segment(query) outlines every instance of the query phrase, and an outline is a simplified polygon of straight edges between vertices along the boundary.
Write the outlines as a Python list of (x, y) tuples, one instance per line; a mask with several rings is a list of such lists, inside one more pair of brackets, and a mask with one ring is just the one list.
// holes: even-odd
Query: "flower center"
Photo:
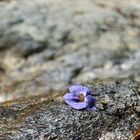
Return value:
[(79, 101), (80, 102), (84, 102), (85, 98), (83, 94), (82, 93), (78, 95)]

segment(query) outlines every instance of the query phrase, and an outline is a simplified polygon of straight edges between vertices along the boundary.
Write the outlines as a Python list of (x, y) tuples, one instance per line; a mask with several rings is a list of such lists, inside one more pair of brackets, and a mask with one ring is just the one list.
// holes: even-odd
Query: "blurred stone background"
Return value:
[(140, 82), (140, 0), (64, 0), (4, 0), (0, 2), (0, 102), (21, 96), (43, 94), (51, 90), (64, 90), (68, 86), (74, 83), (80, 83), (90, 81), (97, 78), (118, 77), (130, 77), (139, 82)]

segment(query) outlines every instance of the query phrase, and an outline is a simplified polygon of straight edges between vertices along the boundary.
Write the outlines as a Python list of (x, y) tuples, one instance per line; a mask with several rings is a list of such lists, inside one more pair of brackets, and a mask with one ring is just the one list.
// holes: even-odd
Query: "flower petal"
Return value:
[(73, 108), (79, 110), (86, 108), (87, 104), (86, 102), (72, 102), (74, 101), (70, 102), (69, 101), (69, 105)]
[(92, 107), (95, 107), (96, 100), (93, 96), (89, 95), (86, 97), (87, 108), (88, 106), (88, 108), (92, 108), (95, 109)]
[(69, 88), (70, 92), (74, 92), (78, 95), (82, 93), (85, 95), (83, 96), (91, 95), (91, 91), (88, 87), (80, 85), (74, 85)]
[(67, 104), (69, 104), (71, 102), (78, 102), (79, 100), (79, 98), (74, 94), (76, 93), (67, 93), (64, 95), (64, 99)]
[(81, 92), (85, 95), (83, 96), (91, 95), (92, 91), (87, 87), (86, 86), (82, 86)]

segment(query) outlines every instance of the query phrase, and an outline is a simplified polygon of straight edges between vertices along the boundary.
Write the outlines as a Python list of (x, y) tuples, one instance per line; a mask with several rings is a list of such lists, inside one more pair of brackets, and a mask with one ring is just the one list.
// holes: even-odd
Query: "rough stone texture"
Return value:
[(77, 83), (86, 82), (97, 78), (108, 77), (131, 77), (140, 82), (140, 12), (140, 0), (130, 0), (129, 2), (126, 0), (79, 0), (36, 0), (32, 1), (26, 0), (10, 0), (8, 1), (0, 1), (0, 78), (0, 101), (2, 101), (21, 96), (42, 94), (47, 92), (49, 90), (61, 90), (73, 83)]
[(28, 98), (22, 98), (15, 100), (6, 102), (0, 105), (0, 138), (6, 140), (13, 140), (11, 139), (20, 140), (29, 140), (33, 139), (40, 140), (50, 140), (54, 139), (61, 140), (89, 140), (93, 139), (100, 140), (130, 140), (133, 136), (136, 129), (140, 124), (140, 110), (137, 109), (140, 108), (140, 85), (132, 80), (124, 79), (104, 79), (100, 80), (94, 80), (87, 84), (93, 89), (93, 94), (97, 100), (97, 111), (90, 112), (86, 110), (78, 111), (71, 108), (63, 102), (63, 96), (66, 91), (61, 91), (57, 92), (49, 93), (45, 95)]
[[(140, 0), (134, 0), (101, 0), (35, 0), (31, 1), (27, 0), (0, 0), (0, 102), (22, 96), (22, 98), (12, 100), (0, 104), (0, 139), (5, 140), (39, 140), (46, 139), (50, 140), (54, 139), (73, 140), (130, 140), (140, 124)], [(97, 100), (97, 111), (91, 112), (86, 110), (78, 111), (72, 109), (65, 104), (62, 98), (68, 86), (76, 83), (83, 83), (93, 89), (93, 93)], [(109, 80), (108, 77), (115, 77)], [(116, 79), (118, 78), (127, 78), (125, 79)], [(24, 97), (30, 95), (32, 97)]]

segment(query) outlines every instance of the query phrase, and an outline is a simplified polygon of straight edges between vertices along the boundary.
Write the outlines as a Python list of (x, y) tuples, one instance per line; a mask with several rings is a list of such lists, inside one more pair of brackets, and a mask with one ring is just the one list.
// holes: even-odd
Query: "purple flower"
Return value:
[(73, 108), (79, 110), (86, 108), (90, 110), (96, 110), (95, 103), (96, 101), (94, 97), (92, 96), (91, 95), (92, 92), (91, 91), (88, 87), (80, 85), (74, 85), (69, 88), (69, 93), (67, 93), (64, 95), (64, 99), (67, 104)]

